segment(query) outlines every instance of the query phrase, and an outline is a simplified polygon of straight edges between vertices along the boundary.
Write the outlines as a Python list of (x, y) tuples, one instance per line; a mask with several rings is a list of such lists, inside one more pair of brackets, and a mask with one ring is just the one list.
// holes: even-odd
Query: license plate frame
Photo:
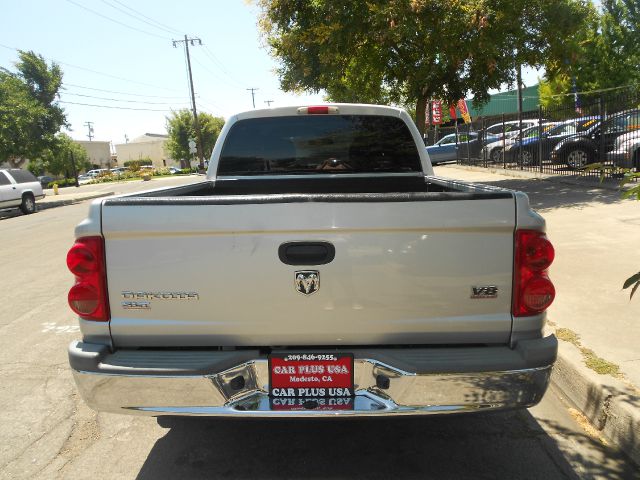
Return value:
[[(335, 398), (351, 398), (355, 397), (354, 374), (354, 355), (350, 353), (311, 353), (307, 352), (299, 353), (278, 353), (271, 353), (268, 358), (269, 380), (269, 387), (268, 392), (270, 398), (296, 398), (300, 399)], [(292, 377), (296, 379), (292, 382)]]

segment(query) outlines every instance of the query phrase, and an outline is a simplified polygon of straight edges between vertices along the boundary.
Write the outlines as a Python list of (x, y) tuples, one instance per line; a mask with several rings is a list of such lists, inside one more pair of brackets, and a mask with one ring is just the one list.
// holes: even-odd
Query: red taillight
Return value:
[(515, 237), (515, 267), (514, 282), (513, 315), (517, 317), (534, 315), (544, 312), (551, 304), (555, 297), (555, 289), (548, 276), (547, 270), (553, 261), (555, 255), (554, 248), (543, 232), (528, 230), (517, 230)]
[(109, 313), (104, 256), (104, 239), (98, 236), (93, 237), (86, 237), (78, 239), (67, 255), (67, 265), (69, 269), (75, 276), (75, 283), (69, 292), (68, 299), (71, 309), (82, 318), (86, 320), (103, 321), (109, 321)]

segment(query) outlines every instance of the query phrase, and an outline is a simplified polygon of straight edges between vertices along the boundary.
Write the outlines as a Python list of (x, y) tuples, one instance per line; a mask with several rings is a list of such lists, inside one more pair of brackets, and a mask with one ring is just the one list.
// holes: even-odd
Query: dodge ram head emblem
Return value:
[(319, 290), (320, 284), (319, 272), (314, 270), (308, 270), (306, 271), (296, 271), (294, 275), (295, 275), (295, 287), (298, 292), (302, 294), (309, 295), (315, 293)]

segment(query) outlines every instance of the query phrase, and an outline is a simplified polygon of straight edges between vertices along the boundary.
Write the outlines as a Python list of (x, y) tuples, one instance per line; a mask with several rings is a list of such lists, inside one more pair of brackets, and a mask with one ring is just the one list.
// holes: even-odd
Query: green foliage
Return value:
[(69, 178), (73, 176), (74, 172), (72, 158), (75, 163), (75, 172), (78, 173), (84, 170), (90, 169), (91, 165), (86, 149), (81, 145), (72, 140), (67, 134), (61, 133), (54, 137), (54, 141), (50, 147), (44, 151), (38, 161), (41, 162), (43, 170), (54, 175), (64, 175)]
[(53, 62), (50, 67), (43, 57), (32, 52), (19, 51), (19, 60), (16, 64), (16, 73), (0, 67), (0, 163), (7, 161), (12, 167), (19, 167), (28, 159), (38, 159), (49, 149), (55, 147), (56, 140), (55, 135), (62, 126), (66, 126), (66, 118), (63, 110), (57, 103), (58, 93), (62, 83), (62, 72), (59, 66)]
[(53, 184), (57, 184), (59, 188), (61, 188), (75, 186), (75, 179), (73, 178), (64, 178), (66, 179), (61, 179), (50, 182), (47, 184), (47, 188), (53, 188)]
[[(167, 144), (167, 149), (171, 158), (178, 160), (188, 160), (192, 158), (192, 155), (189, 151), (189, 139), (197, 140), (192, 112), (186, 108), (181, 110), (172, 112), (168, 118), (166, 124), (169, 137)], [(208, 159), (211, 155), (215, 143), (225, 122), (223, 118), (219, 117), (215, 117), (206, 113), (199, 113), (198, 117), (201, 133), (203, 146), (202, 147), (204, 158)]]
[(261, 29), (272, 54), (281, 62), (278, 71), (282, 88), (287, 91), (326, 91), (330, 100), (370, 103), (391, 103), (414, 106), (418, 128), (423, 128), (426, 102), (431, 98), (439, 98), (450, 104), (472, 93), (477, 104), (487, 100), (489, 90), (514, 81), (516, 64), (537, 66), (564, 53), (563, 39), (570, 36), (586, 17), (585, 5), (579, 0), (531, 0), (525, 3), (502, 0), (468, 0), (463, 2), (447, 0), (398, 0), (391, 2), (336, 2), (325, 0), (302, 2), (295, 0), (258, 0), (261, 11)]
[(124, 161), (123, 166), (132, 170), (138, 170), (142, 166), (149, 166), (154, 165), (152, 161), (149, 157), (145, 157), (137, 160)]
[(567, 95), (573, 91), (574, 81), (577, 92), (586, 92), (637, 84), (640, 82), (640, 15), (637, 0), (603, 0), (601, 14), (591, 5), (584, 28), (577, 31), (566, 40), (572, 46), (570, 54), (566, 54), (560, 62), (549, 61), (546, 66), (547, 74), (540, 87), (541, 104), (546, 107), (563, 107), (572, 106), (574, 102), (573, 96)]

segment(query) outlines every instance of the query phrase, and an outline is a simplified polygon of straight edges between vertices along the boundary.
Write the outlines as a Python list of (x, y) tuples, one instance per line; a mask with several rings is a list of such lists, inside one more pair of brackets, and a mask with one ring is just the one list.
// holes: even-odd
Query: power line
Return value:
[(134, 100), (120, 99), (105, 97), (89, 95), (67, 92), (65, 92), (64, 95), (78, 96), (81, 97), (97, 99), (102, 100), (119, 102), (130, 103), (134, 103), (156, 105), (170, 105), (177, 102), (153, 102)]
[(194, 58), (194, 62), (201, 66), (204, 69), (216, 79), (234, 88), (241, 89), (243, 88), (237, 85), (238, 84), (233, 84), (229, 82), (230, 81), (218, 75), (213, 71), (211, 70), (205, 65), (196, 58)]
[(66, 0), (67, 2), (72, 4), (78, 7), (88, 11), (100, 17), (130, 29), (147, 35), (166, 40), (166, 37), (134, 27), (114, 19), (82, 5), (78, 3), (73, 0)]
[(640, 84), (629, 84), (624, 86), (607, 88), (594, 90), (589, 91), (575, 92), (560, 94), (549, 95), (549, 97), (571, 96), (578, 95), (584, 95), (597, 93), (601, 93), (611, 91), (631, 88), (638, 87)]
[(204, 52), (213, 62), (217, 64), (220, 69), (231, 79), (235, 82), (239, 84), (243, 84), (243, 82), (238, 79), (229, 72), (221, 61), (217, 59), (213, 52), (212, 52), (205, 43), (204, 48)]
[(172, 109), (160, 109), (138, 108), (128, 107), (112, 106), (92, 104), (88, 104), (84, 103), (74, 102), (59, 100), (59, 103), (93, 107), (114, 109), (125, 110), (145, 111), (168, 112), (172, 111)]
[[(115, 79), (148, 87), (169, 91), (178, 91), (175, 89), (168, 88), (137, 81), (122, 77), (94, 70), (84, 67), (68, 63), (58, 60), (50, 58), (43, 57), (50, 61), (54, 62), (58, 64), (77, 69), (85, 71), (106, 77)], [(16, 51), (20, 51), (20, 49), (2, 44), (0, 44), (0, 47), (11, 50)]]
[(63, 90), (65, 86), (69, 86), (77, 88), (89, 90), (109, 93), (113, 93), (137, 97), (156, 98), (175, 99), (179, 98), (183, 98), (183, 96), (166, 96), (150, 95), (138, 94), (126, 92), (104, 89), (89, 87), (84, 86), (70, 83), (63, 83)]
[(178, 31), (172, 29), (163, 27), (164, 26), (159, 26), (144, 19), (139, 17), (140, 13), (138, 16), (128, 12), (117, 6), (111, 3), (107, 0), (100, 0), (105, 4), (136, 20), (144, 23), (148, 25), (157, 29), (162, 30), (168, 33), (174, 33)]
[(225, 110), (225, 108), (219, 105), (219, 104), (212, 100), (208, 98), (198, 95), (197, 98), (201, 101), (205, 100), (204, 101), (208, 104), (213, 105), (216, 109), (221, 110)]
[(135, 13), (145, 18), (158, 25), (167, 29), (168, 30), (172, 31), (176, 34), (181, 34), (181, 32), (180, 31), (173, 28), (155, 20), (142, 13), (123, 3), (118, 0), (113, 0), (114, 2)]

